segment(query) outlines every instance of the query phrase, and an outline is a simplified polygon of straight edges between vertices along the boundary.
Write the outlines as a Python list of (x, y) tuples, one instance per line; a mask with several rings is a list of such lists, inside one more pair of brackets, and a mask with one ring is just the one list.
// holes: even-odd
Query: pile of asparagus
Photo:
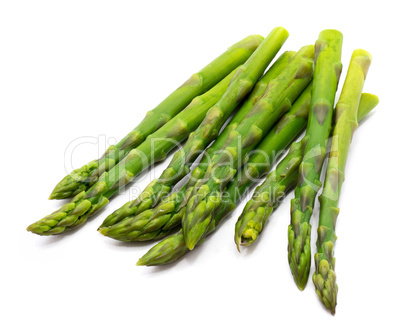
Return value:
[[(335, 30), (323, 30), (315, 44), (304, 46), (298, 52), (286, 51), (265, 71), (288, 37), (288, 32), (282, 27), (274, 29), (265, 39), (257, 35), (250, 36), (237, 43), (189, 79), (155, 108), (147, 113), (142, 122), (116, 145), (109, 148), (100, 159), (94, 160), (69, 174), (58, 183), (51, 194), (50, 199), (72, 199), (58, 210), (29, 226), (27, 230), (40, 235), (58, 235), (76, 228), (105, 206), (114, 195), (143, 171), (158, 161), (164, 160), (177, 144), (187, 139), (158, 179), (151, 182), (137, 199), (129, 202), (109, 215), (97, 230), (104, 235), (125, 242), (133, 242), (163, 239), (138, 260), (137, 265), (163, 265), (177, 260), (203, 242), (208, 235), (214, 232), (256, 182), (268, 175), (249, 200), (235, 226), (235, 242), (238, 248), (251, 245), (257, 240), (273, 211), (290, 191), (295, 190), (295, 196), (291, 203), (291, 223), (288, 228), (288, 261), (295, 281), (300, 291), (305, 288), (310, 273), (311, 253), (310, 241), (311, 227), (310, 221), (316, 196), (321, 188), (320, 176), (325, 159), (329, 155), (323, 190), (319, 198), (321, 204), (313, 280), (319, 300), (334, 314), (337, 301), (337, 287), (334, 266), (335, 223), (339, 212), (338, 203), (344, 177), (346, 161), (352, 136), (358, 124), (379, 102), (376, 96), (361, 92), (371, 61), (370, 53), (359, 49), (353, 53), (342, 91), (334, 110), (335, 96), (342, 68), (341, 60), (342, 34)], [(307, 126), (306, 134), (299, 142), (295, 141)], [(269, 172), (280, 156), (284, 156), (273, 171)], [(176, 188), (183, 179), (187, 182), (182, 188)], [(194, 167), (194, 163), (200, 155), (200, 162)]]

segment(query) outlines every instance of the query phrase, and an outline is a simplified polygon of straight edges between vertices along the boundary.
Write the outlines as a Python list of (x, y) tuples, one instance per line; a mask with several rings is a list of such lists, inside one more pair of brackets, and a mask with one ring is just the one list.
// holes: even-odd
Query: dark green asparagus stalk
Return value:
[(188, 249), (193, 249), (200, 240), (204, 238), (213, 219), (215, 209), (219, 206), (222, 197), (221, 193), (229, 181), (233, 178), (237, 171), (247, 160), (247, 156), (253, 149), (265, 136), (269, 130), (282, 115), (290, 109), (291, 105), (310, 82), (313, 75), (312, 59), (314, 52), (312, 46), (306, 46), (299, 51), (288, 66), (278, 77), (271, 81), (264, 95), (242, 122), (237, 129), (231, 132), (225, 145), (219, 153), (213, 158), (203, 179), (198, 181), (187, 204), (182, 223), (183, 231)]
[[(221, 224), (224, 217), (234, 210), (238, 201), (246, 194), (257, 178), (261, 176), (268, 171), (271, 164), (270, 156), (275, 156), (267, 153), (279, 153), (285, 149), (297, 136), (300, 131), (300, 124), (304, 128), (307, 123), (308, 109), (308, 105), (302, 104), (302, 109), (297, 111), (296, 106), (301, 104), (295, 103), (294, 108), (294, 117), (289, 119), (289, 113), (285, 115), (277, 125), (260, 144), (255, 153), (249, 159), (248, 166), (252, 167), (252, 174), (248, 174), (248, 169), (243, 168), (240, 173), (236, 175), (236, 179), (228, 185), (222, 203), (219, 207), (214, 218), (214, 224), (211, 228), (208, 234), (212, 233)], [(164, 265), (178, 260), (190, 251), (186, 246), (182, 230), (163, 240), (152, 248), (138, 261), (137, 265), (152, 266)], [(362, 94), (359, 109), (359, 121), (378, 104), (378, 99), (375, 95), (367, 94)], [(287, 179), (287, 183), (295, 185), (297, 181), (297, 175), (293, 181)], [(290, 162), (284, 158), (278, 166), (286, 166), (286, 162)], [(280, 181), (287, 190), (292, 188)], [(202, 240), (197, 244), (202, 244)], [(301, 151), (301, 144), (299, 141), (300, 147)]]
[(366, 51), (359, 49), (353, 53), (343, 88), (338, 102), (336, 106), (336, 122), (333, 133), (331, 146), (323, 191), (319, 198), (321, 204), (317, 240), (317, 251), (315, 258), (316, 271), (313, 275), (313, 280), (317, 294), (320, 300), (330, 312), (334, 315), (337, 302), (337, 295), (338, 287), (336, 283), (335, 266), (335, 259), (333, 255), (333, 250), (336, 239), (335, 230), (335, 225), (339, 211), (338, 204), (345, 173), (345, 168), (349, 149), (353, 134), (358, 124), (358, 109), (363, 87), (371, 61), (371, 55)]
[(310, 240), (311, 226), (309, 222), (313, 209), (316, 194), (321, 187), (320, 176), (321, 170), (326, 154), (327, 141), (332, 127), (332, 118), (334, 101), (341, 70), (341, 58), (342, 34), (335, 30), (326, 30), (321, 32), (315, 46), (315, 64), (311, 103), (309, 117), (305, 139), (306, 143), (305, 153), (299, 168), (299, 180), (295, 192), (295, 197), (291, 203), (291, 223), (288, 230), (288, 261), (295, 281), (300, 291), (305, 288), (310, 270), (311, 256)]
[(80, 168), (75, 170), (60, 181), (56, 186), (50, 196), (50, 199), (61, 199), (73, 197), (79, 193), (86, 190), (97, 181), (104, 171), (108, 171), (120, 161), (133, 149), (139, 146), (147, 137), (169, 121), (182, 110), (196, 97), (206, 92), (220, 81), (236, 68), (246, 61), (263, 40), (262, 36), (256, 35), (252, 35), (231, 46), (228, 50), (213, 61), (197, 73), (193, 75), (181, 86), (171, 94), (155, 108), (147, 113), (141, 123), (116, 145), (109, 147), (108, 149), (100, 159), (92, 161)]
[[(237, 175), (233, 181), (229, 183), (223, 195), (222, 202), (217, 210), (212, 224), (209, 233), (213, 232), (222, 219), (235, 208), (237, 203), (247, 192), (254, 183), (262, 176), (268, 172), (278, 156), (297, 136), (304, 128), (307, 122), (309, 106), (309, 94), (311, 87), (309, 86), (301, 96), (296, 101), (289, 112), (284, 115), (275, 126), (257, 147), (247, 163)], [(185, 244), (182, 231), (167, 238), (158, 244), (147, 253), (144, 257), (140, 259), (139, 265), (162, 265), (176, 260), (188, 252), (189, 250)], [(178, 213), (180, 224), (183, 213)]]
[(141, 241), (159, 238), (170, 233), (171, 229), (182, 223), (178, 219), (177, 212), (180, 212), (179, 207), (183, 208), (186, 190), (188, 194), (194, 182), (203, 177), (209, 161), (212, 156), (224, 145), (231, 130), (236, 128), (261, 97), (265, 91), (269, 81), (277, 77), (294, 56), (296, 52), (284, 52), (261, 79), (257, 83), (250, 95), (215, 142), (206, 150), (199, 164), (193, 171), (190, 179), (186, 186), (179, 191), (174, 193), (167, 198), (162, 194), (169, 194), (172, 185), (176, 183), (175, 178), (168, 181), (162, 180), (161, 178), (153, 181), (136, 200), (128, 202), (123, 206), (108, 216), (98, 230), (106, 236), (123, 241)]
[[(197, 125), (191, 124), (186, 120), (173, 120), (148, 137), (146, 141), (136, 148), (131, 150), (129, 154), (108, 172), (104, 172), (96, 183), (86, 192), (81, 192), (69, 203), (59, 210), (28, 227), (29, 231), (42, 235), (48, 235), (59, 234), (83, 224), (90, 215), (92, 215), (107, 204), (109, 199), (116, 194), (125, 185), (131, 181), (154, 162), (163, 160), (176, 143), (185, 139), (188, 134), (187, 129), (194, 130)], [(217, 136), (219, 129), (235, 108), (250, 91), (269, 63), (274, 57), (288, 37), (288, 32), (282, 28), (275, 28), (250, 57), (245, 64), (238, 68), (227, 89), (218, 102), (209, 109), (204, 119), (191, 138), (190, 153), (199, 153), (205, 138), (212, 139)], [(193, 121), (198, 116), (188, 116), (189, 120)]]
[[(302, 158), (304, 140), (292, 144), (288, 153), (277, 166), (275, 170), (270, 173), (266, 179), (255, 191), (252, 197), (247, 203), (243, 211), (236, 224), (235, 231), (235, 242), (238, 249), (242, 246), (248, 246), (252, 244), (257, 240), (268, 221), (268, 219), (274, 210), (280, 203), (286, 194), (295, 188), (297, 183), (299, 166)], [(368, 94), (362, 94), (357, 115), (358, 121), (364, 118), (378, 103), (378, 97)], [(306, 101), (307, 110), (309, 109), (310, 101), (310, 96)], [(305, 91), (305, 95), (310, 93)]]

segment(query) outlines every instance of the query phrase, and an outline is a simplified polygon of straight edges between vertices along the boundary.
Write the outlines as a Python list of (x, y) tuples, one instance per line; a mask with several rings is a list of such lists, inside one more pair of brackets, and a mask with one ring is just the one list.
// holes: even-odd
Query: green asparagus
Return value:
[(317, 252), (315, 255), (315, 262), (316, 270), (313, 276), (313, 280), (318, 297), (328, 310), (334, 315), (337, 301), (337, 295), (338, 287), (336, 283), (335, 266), (335, 259), (333, 255), (333, 250), (336, 239), (335, 230), (335, 225), (339, 211), (338, 204), (345, 173), (345, 168), (349, 149), (353, 134), (358, 124), (358, 109), (360, 98), (369, 67), (371, 63), (371, 55), (364, 50), (358, 49), (353, 52), (345, 82), (335, 111), (336, 123), (333, 131), (331, 148), (328, 161), (323, 191), (319, 198), (321, 207), (320, 208), (319, 226), (317, 232)]
[[(146, 141), (136, 148), (131, 150), (128, 155), (110, 170), (102, 174), (97, 182), (87, 191), (83, 191), (59, 210), (28, 227), (28, 231), (42, 235), (50, 235), (59, 234), (82, 225), (88, 218), (106, 205), (111, 197), (118, 193), (121, 188), (132, 180), (152, 163), (164, 159), (168, 153), (174, 146), (171, 140), (178, 142), (182, 141), (188, 134), (189, 124), (187, 120), (174, 120), (170, 122), (148, 137)], [(192, 144), (189, 149), (191, 153), (199, 153), (205, 138), (213, 139), (217, 134), (221, 126), (233, 110), (250, 91), (269, 63), (274, 57), (288, 37), (288, 32), (283, 28), (275, 28), (250, 57), (245, 64), (239, 67), (233, 77), (227, 89), (219, 101), (209, 109), (203, 121), (189, 140)], [(192, 131), (197, 126), (191, 123)], [(192, 120), (198, 116), (188, 116)], [(153, 139), (160, 139), (156, 144)]]
[[(277, 157), (297, 136), (303, 129), (307, 123), (309, 91), (311, 91), (311, 87), (307, 87), (304, 92), (297, 100), (290, 111), (283, 116), (276, 125), (256, 148), (246, 165), (242, 169), (236, 176), (234, 180), (228, 184), (223, 196), (222, 201), (215, 214), (213, 222), (210, 228), (209, 233), (213, 232), (222, 219), (236, 207), (236, 203), (246, 194), (255, 181), (268, 172)], [(175, 261), (189, 251), (184, 242), (183, 232), (182, 231), (169, 237), (158, 244), (153, 248), (140, 260), (139, 264), (144, 265), (160, 265)], [(178, 214), (180, 223), (183, 213)]]
[(264, 39), (258, 35), (252, 35), (240, 41), (232, 46), (225, 52), (197, 73), (191, 76), (185, 83), (172, 93), (154, 109), (148, 112), (142, 122), (116, 145), (109, 147), (108, 149), (100, 159), (92, 161), (82, 167), (75, 170), (60, 181), (54, 189), (49, 198), (52, 199), (61, 199), (73, 197), (79, 193), (86, 190), (97, 181), (104, 171), (108, 171), (120, 161), (134, 148), (138, 147), (147, 137), (169, 121), (190, 103), (192, 99), (204, 93), (215, 85), (237, 67), (245, 62)]
[[(128, 156), (134, 165), (136, 175), (145, 169), (152, 163), (163, 159), (169, 151), (173, 149), (175, 145), (183, 140), (201, 123), (209, 108), (215, 104), (223, 95), (226, 91), (237, 70), (235, 69), (214, 87), (202, 95), (196, 98), (180, 113), (150, 136), (141, 144), (137, 148), (132, 150)], [(108, 172), (104, 173), (101, 178), (102, 184), (96, 184), (87, 192), (83, 191), (78, 195), (69, 203), (63, 206), (61, 209), (28, 227), (28, 231), (43, 235), (48, 235), (57, 234), (73, 228), (83, 223), (91, 212), (94, 206), (99, 205), (92, 211), (94, 212), (106, 205), (109, 201), (102, 194), (101, 188), (106, 186), (106, 178), (109, 173), (112, 178), (116, 176), (116, 171), (119, 167), (119, 164)], [(123, 180), (115, 179), (115, 185), (110, 187), (110, 191), (117, 192), (120, 185), (127, 181)], [(93, 195), (85, 198), (86, 195)]]
[(106, 236), (123, 241), (141, 241), (159, 238), (170, 233), (172, 228), (181, 223), (175, 215), (179, 210), (179, 206), (183, 207), (186, 192), (192, 187), (193, 182), (202, 177), (204, 173), (208, 162), (215, 152), (221, 148), (225, 143), (230, 130), (235, 129), (262, 96), (268, 85), (269, 81), (277, 77), (294, 56), (296, 52), (284, 52), (261, 79), (257, 83), (250, 95), (215, 142), (206, 150), (199, 164), (193, 171), (190, 180), (185, 187), (166, 198), (164, 195), (169, 193), (171, 188), (176, 182), (174, 179), (167, 181), (160, 178), (152, 182), (136, 200), (128, 202), (123, 206), (108, 216), (98, 230)]
[(300, 291), (305, 288), (310, 270), (311, 256), (310, 240), (311, 226), (309, 222), (313, 209), (315, 197), (321, 186), (320, 177), (321, 170), (326, 154), (327, 141), (331, 130), (334, 101), (342, 66), (341, 62), (342, 34), (335, 30), (326, 30), (321, 32), (315, 46), (315, 66), (310, 111), (305, 139), (306, 146), (302, 161), (299, 168), (299, 178), (295, 193), (295, 197), (291, 202), (291, 223), (288, 229), (288, 261), (295, 281)]
[[(255, 191), (252, 197), (247, 203), (243, 211), (236, 224), (235, 231), (235, 242), (238, 249), (242, 246), (249, 246), (257, 240), (273, 211), (279, 204), (286, 194), (292, 190), (297, 184), (299, 166), (302, 158), (304, 140), (292, 144), (288, 153), (277, 166), (275, 170), (270, 173), (266, 179)], [(362, 94), (357, 115), (358, 121), (362, 120), (378, 103), (378, 99), (375, 95)], [(309, 108), (311, 95), (306, 100), (307, 109)], [(306, 119), (303, 128), (304, 128), (307, 121)], [(305, 91), (306, 96), (309, 93)]]
[[(306, 125), (307, 121), (308, 110), (304, 106), (300, 111), (294, 110), (295, 118), (289, 118), (287, 113), (278, 124), (260, 144), (257, 149), (256, 153), (251, 156), (248, 165), (252, 167), (253, 174), (250, 175), (247, 168), (243, 168), (240, 173), (236, 175), (236, 179), (228, 185), (222, 203), (219, 207), (214, 218), (214, 224), (208, 233), (211, 234), (221, 223), (225, 216), (234, 210), (238, 202), (247, 192), (253, 184), (256, 179), (268, 171), (271, 165), (270, 156), (276, 153), (283, 151), (288, 145), (298, 134), (300, 130), (300, 123)], [(152, 266), (164, 265), (178, 260), (190, 251), (185, 243), (182, 229), (180, 231), (164, 239), (149, 250), (144, 256), (139, 259), (137, 265)], [(377, 96), (369, 94), (362, 94), (359, 107), (358, 118), (360, 120), (378, 104), (378, 100)], [(292, 182), (288, 180), (289, 183), (294, 185), (297, 181), (297, 175)], [(288, 161), (285, 157), (281, 162)], [(283, 166), (287, 164), (279, 163)], [(197, 244), (202, 244), (202, 240)], [(287, 189), (291, 188), (285, 185)], [(299, 155), (301, 157), (301, 150)]]
[(199, 241), (205, 237), (213, 220), (214, 212), (221, 202), (221, 193), (226, 185), (234, 176), (239, 168), (247, 160), (247, 156), (266, 134), (283, 113), (289, 110), (293, 102), (310, 82), (313, 75), (312, 57), (314, 53), (313, 46), (306, 46), (299, 51), (285, 70), (276, 78), (270, 82), (265, 94), (245, 118), (236, 130), (231, 132), (225, 145), (222, 149), (211, 161), (204, 178), (198, 182), (193, 189), (192, 195), (187, 204), (182, 223), (186, 244), (189, 249), (193, 249)]

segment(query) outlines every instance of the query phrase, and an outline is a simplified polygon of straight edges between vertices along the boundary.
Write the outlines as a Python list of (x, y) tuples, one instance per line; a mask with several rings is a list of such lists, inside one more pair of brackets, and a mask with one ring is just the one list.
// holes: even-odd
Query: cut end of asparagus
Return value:
[(328, 40), (330, 40), (343, 39), (343, 35), (340, 31), (333, 29), (327, 29), (320, 32), (319, 39)]
[(289, 34), (289, 32), (283, 27), (279, 26), (275, 28), (274, 28), (271, 33), (272, 34), (277, 33), (281, 33), (281, 36), (282, 34), (284, 38), (288, 38)]
[(247, 37), (230, 48), (242, 48), (246, 49), (255, 50), (261, 43), (264, 39), (264, 37), (260, 35), (254, 34), (256, 35), (251, 35)]
[(370, 111), (371, 111), (377, 106), (379, 102), (379, 98), (376, 95), (368, 93), (362, 93), (359, 105), (357, 117), (359, 123)]

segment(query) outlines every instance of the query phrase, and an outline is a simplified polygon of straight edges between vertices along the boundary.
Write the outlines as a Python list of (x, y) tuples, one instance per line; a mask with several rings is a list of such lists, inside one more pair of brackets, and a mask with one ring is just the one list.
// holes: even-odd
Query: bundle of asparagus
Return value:
[[(276, 125), (259, 144), (242, 170), (238, 172), (233, 180), (227, 186), (221, 203), (217, 209), (209, 230), (207, 234), (213, 233), (226, 215), (233, 211), (238, 203), (251, 187), (256, 180), (268, 172), (274, 161), (276, 154), (282, 152), (297, 136), (303, 129), (307, 122), (309, 102), (309, 96), (310, 88), (308, 87), (300, 96), (289, 111), (280, 119)], [(157, 265), (163, 265), (175, 261), (190, 251), (185, 242), (182, 230), (165, 239), (152, 248), (138, 261), (137, 265), (144, 265), (148, 266)], [(198, 241), (198, 245), (202, 243), (202, 241)]]
[[(188, 183), (179, 191), (162, 200), (163, 196), (167, 195), (172, 187), (180, 180), (185, 171), (177, 177), (174, 176), (167, 179), (160, 178), (152, 182), (136, 200), (128, 202), (125, 205), (108, 216), (98, 230), (104, 235), (122, 241), (141, 241), (160, 238), (170, 233), (172, 229), (181, 224), (181, 215), (178, 215), (185, 206), (188, 194), (190, 193), (195, 182), (205, 174), (205, 168), (212, 156), (224, 145), (231, 130), (235, 129), (256, 104), (265, 91), (267, 86), (271, 80), (277, 77), (294, 56), (295, 52), (284, 52), (262, 78), (257, 83), (254, 89), (242, 106), (222, 132), (214, 143), (206, 150), (200, 162), (193, 172)], [(162, 176), (170, 174), (172, 176), (171, 172), (175, 162), (180, 162), (180, 160), (176, 160), (177, 154), (173, 158), (167, 169), (162, 174)]]
[[(124, 158), (133, 149), (139, 146), (146, 138), (168, 122), (182, 110), (196, 97), (203, 94), (214, 86), (236, 68), (245, 62), (264, 39), (258, 35), (253, 35), (245, 38), (232, 46), (224, 53), (210, 63), (197, 73), (194, 74), (176, 90), (172, 93), (156, 107), (148, 112), (142, 122), (121, 140), (117, 145), (109, 147), (100, 159), (92, 161), (80, 168), (75, 170), (60, 181), (54, 189), (49, 198), (52, 199), (62, 199), (72, 197), (87, 189), (96, 182), (103, 173), (108, 171)], [(209, 105), (204, 107), (208, 109), (213, 101), (209, 101), (208, 97), (203, 97), (195, 100), (194, 103), (201, 104), (203, 101)]]
[[(81, 225), (92, 215), (104, 207), (119, 190), (155, 162), (163, 160), (176, 144), (188, 139), (182, 148), (177, 151), (161, 176), (150, 183), (136, 200), (128, 202), (108, 216), (97, 230), (105, 236), (127, 242), (144, 241), (165, 238), (139, 259), (137, 265), (155, 266), (174, 262), (202, 243), (209, 234), (213, 233), (257, 181), (269, 173), (265, 180), (255, 191), (235, 225), (235, 243), (240, 252), (240, 246), (249, 246), (257, 240), (273, 211), (290, 191), (295, 189), (295, 197), (291, 203), (291, 223), (288, 228), (288, 261), (295, 281), (299, 289), (304, 290), (309, 275), (311, 260), (310, 236), (311, 230), (310, 220), (316, 196), (321, 187), (320, 175), (327, 152), (327, 145), (332, 130), (332, 141), (323, 191), (319, 198), (321, 205), (313, 280), (319, 300), (334, 315), (337, 301), (337, 290), (333, 249), (336, 240), (335, 223), (339, 212), (338, 205), (349, 147), (357, 122), (366, 116), (378, 103), (378, 97), (361, 92), (372, 59), (368, 52), (358, 49), (353, 53), (346, 79), (333, 117), (333, 107), (342, 67), (341, 62), (342, 34), (335, 30), (323, 30), (314, 46), (305, 46), (297, 52), (286, 52), (262, 75), (288, 37), (287, 31), (280, 27), (274, 29), (265, 39), (257, 35), (252, 35), (237, 43), (193, 76), (154, 109), (149, 111), (141, 123), (115, 146), (111, 146), (102, 157), (74, 171), (57, 184), (51, 195), (51, 199), (74, 198), (60, 209), (29, 226), (27, 230), (40, 235), (57, 235), (73, 229)], [(186, 184), (176, 192), (171, 191), (186, 175), (189, 179)], [(270, 174), (270, 169), (279, 157), (289, 147), (289, 151)], [(306, 127), (306, 134), (299, 142), (293, 142)], [(192, 165), (200, 154), (202, 159), (191, 172)], [(226, 127), (222, 127), (237, 107), (239, 107)]]
[[(202, 98), (181, 113), (150, 136), (136, 148), (132, 149), (120, 162), (107, 172), (103, 173), (91, 188), (78, 194), (68, 203), (60, 209), (29, 226), (28, 230), (34, 233), (42, 235), (56, 235), (75, 228), (83, 224), (87, 219), (106, 205), (111, 197), (118, 193), (121, 188), (132, 180), (153, 163), (162, 160), (173, 148), (175, 143), (183, 141), (187, 136), (198, 124), (195, 119), (200, 122), (199, 115), (191, 111), (191, 107), (198, 104), (209, 104), (209, 100), (204, 103)], [(228, 87), (221, 97), (208, 111), (204, 119), (189, 140), (187, 148), (189, 157), (204, 149), (208, 142), (217, 136), (219, 129), (235, 108), (251, 90), (270, 62), (274, 57), (288, 37), (288, 32), (283, 28), (275, 28), (259, 46), (246, 62), (237, 69)], [(151, 139), (166, 139), (155, 144)]]
[[(319, 197), (321, 205), (317, 244), (317, 252), (315, 256), (316, 271), (313, 275), (313, 281), (316, 288), (316, 292), (322, 303), (334, 314), (337, 301), (337, 291), (336, 278), (334, 270), (335, 262), (333, 255), (333, 249), (336, 238), (335, 232), (335, 224), (339, 211), (337, 207), (344, 177), (344, 173), (349, 146), (354, 131), (357, 126), (357, 122), (364, 118), (378, 103), (378, 98), (373, 95), (361, 93), (366, 75), (371, 62), (371, 57), (365, 50), (356, 50), (353, 54), (342, 92), (336, 107), (336, 123), (333, 131), (332, 142), (323, 192)], [(252, 198), (246, 205), (236, 225), (235, 234), (235, 244), (249, 245), (255, 242), (273, 211), (279, 204), (284, 194), (290, 191), (296, 186), (299, 176), (299, 169), (307, 141), (305, 136), (300, 142), (293, 143), (286, 157), (279, 163), (277, 167), (256, 190)]]
[(225, 186), (235, 175), (237, 171), (247, 160), (247, 155), (261, 140), (282, 114), (290, 109), (292, 103), (309, 83), (312, 77), (313, 71), (312, 64), (313, 46), (306, 46), (301, 49), (288, 66), (278, 77), (271, 81), (265, 94), (237, 128), (230, 133), (225, 144), (219, 153), (213, 157), (203, 179), (195, 184), (185, 210), (182, 222), (183, 232), (187, 246), (190, 250), (194, 248), (198, 242), (204, 238), (212, 225), (214, 213), (221, 201), (221, 194)]
[[(292, 143), (288, 152), (284, 158), (280, 161), (275, 169), (267, 177), (261, 185), (256, 188), (251, 199), (246, 204), (241, 215), (236, 222), (235, 231), (235, 243), (240, 251), (240, 246), (248, 246), (254, 243), (258, 239), (270, 216), (283, 199), (285, 195), (293, 190), (297, 183), (299, 166), (303, 155), (303, 149), (305, 145), (305, 138), (299, 141)], [(378, 103), (378, 96), (366, 93), (362, 93), (358, 107), (357, 118), (358, 122), (362, 120)], [(307, 90), (303, 93), (305, 96), (306, 106), (310, 106), (311, 90)], [(305, 127), (307, 121), (306, 119), (303, 128)]]

